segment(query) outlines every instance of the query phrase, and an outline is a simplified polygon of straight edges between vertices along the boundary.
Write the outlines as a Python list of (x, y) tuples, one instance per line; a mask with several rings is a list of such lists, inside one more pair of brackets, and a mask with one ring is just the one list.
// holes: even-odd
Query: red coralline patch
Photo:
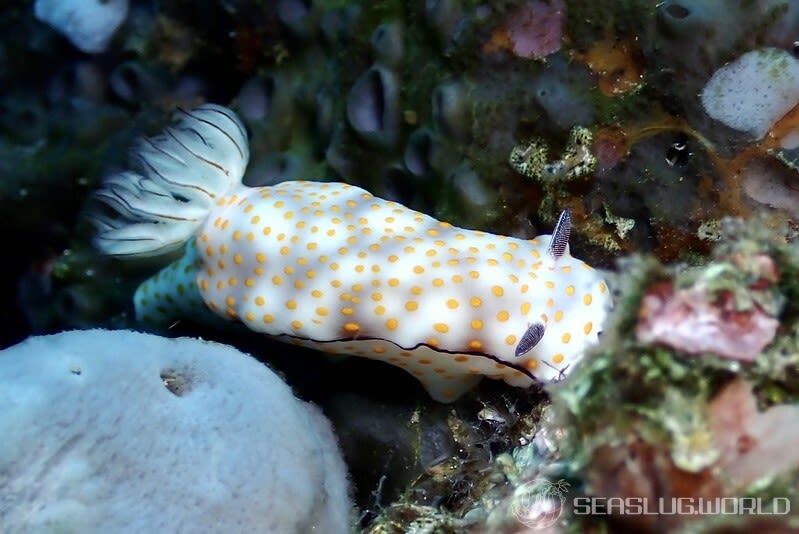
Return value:
[(594, 135), (593, 152), (597, 159), (597, 171), (602, 172), (610, 170), (617, 166), (626, 156), (629, 149), (626, 134), (621, 128), (607, 128), (598, 130)]
[(739, 269), (748, 272), (752, 277), (756, 277), (753, 282), (748, 284), (748, 289), (752, 291), (762, 291), (771, 288), (780, 278), (780, 274), (773, 260), (767, 255), (762, 253), (753, 255), (747, 254), (737, 253), (730, 256), (729, 261)]
[(643, 298), (639, 310), (636, 336), (639, 342), (659, 344), (689, 354), (712, 353), (723, 357), (750, 362), (773, 340), (779, 323), (777, 319), (768, 315), (756, 303), (742, 311), (737, 310), (733, 293), (726, 290), (710, 293), (705, 287), (698, 285), (685, 289), (675, 290), (671, 282), (661, 282), (650, 287)]
[[(646, 502), (655, 508), (660, 499), (670, 504), (672, 499), (687, 498), (695, 499), (700, 498), (711, 500), (723, 496), (723, 485), (710, 468), (694, 473), (683, 471), (674, 464), (669, 450), (664, 442), (652, 443), (645, 440), (634, 428), (626, 434), (626, 441), (613, 445), (604, 445), (596, 449), (588, 466), (587, 481), (588, 490), (591, 495), (607, 498), (625, 499), (634, 498), (640, 503)], [(693, 519), (692, 515), (666, 514), (623, 514), (612, 517), (613, 524), (618, 523), (619, 530), (652, 533), (673, 531)]]
[(509, 50), (518, 57), (527, 58), (542, 58), (560, 50), (566, 13), (566, 6), (564, 0), (528, 0), (516, 8), (494, 32), (484, 47), (484, 51), (489, 53), (504, 50)]

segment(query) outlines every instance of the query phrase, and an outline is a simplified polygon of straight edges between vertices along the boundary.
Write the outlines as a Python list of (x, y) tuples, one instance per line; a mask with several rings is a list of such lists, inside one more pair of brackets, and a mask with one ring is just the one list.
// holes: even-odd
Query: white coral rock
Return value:
[(89, 330), (33, 338), (0, 352), (0, 520), (4, 532), (185, 532), (348, 533), (351, 509), (345, 468), (329, 423), (316, 408), (295, 398), (289, 387), (264, 365), (228, 346), (194, 339), (170, 339), (127, 331)]
[(67, 38), (78, 49), (87, 53), (100, 53), (105, 51), (113, 35), (126, 18), (128, 11), (128, 0), (36, 0), (34, 4), (34, 13), (37, 19), (49, 25)]
[(709, 116), (736, 130), (749, 133), (757, 139), (763, 138), (775, 123), (799, 103), (799, 60), (786, 51), (774, 48), (762, 48), (745, 53), (734, 61), (717, 70), (703, 89), (701, 95), (702, 105)]

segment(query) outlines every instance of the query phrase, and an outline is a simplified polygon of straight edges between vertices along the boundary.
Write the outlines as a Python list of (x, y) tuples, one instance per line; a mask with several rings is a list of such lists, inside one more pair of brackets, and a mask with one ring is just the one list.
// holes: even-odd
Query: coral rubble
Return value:
[[(794, 474), (799, 466), (791, 454), (774, 452), (788, 442), (772, 429), (779, 425), (786, 434), (798, 431), (793, 420), (799, 391), (795, 378), (798, 352), (796, 333), (799, 328), (796, 300), (799, 253), (783, 240), (785, 232), (770, 228), (763, 220), (751, 225), (730, 219), (723, 224), (723, 237), (707, 265), (664, 267), (652, 259), (639, 258), (625, 263), (615, 318), (606, 329), (601, 344), (572, 376), (551, 388), (555, 426), (563, 431), (559, 446), (580, 480), (579, 493), (590, 497), (648, 499), (650, 503), (677, 498), (710, 500), (725, 497), (761, 497), (770, 507), (774, 496), (796, 504)], [(675, 528), (693, 520), (709, 529), (721, 519), (703, 516), (613, 514), (605, 518), (581, 518), (651, 531)], [(788, 528), (791, 516), (779, 520)], [(730, 526), (745, 519), (729, 518)]]

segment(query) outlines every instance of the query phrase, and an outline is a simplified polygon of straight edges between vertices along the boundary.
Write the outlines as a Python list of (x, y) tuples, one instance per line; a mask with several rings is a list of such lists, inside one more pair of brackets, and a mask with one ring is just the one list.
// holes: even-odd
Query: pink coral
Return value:
[(757, 304), (744, 311), (736, 310), (734, 296), (728, 291), (721, 292), (714, 297), (701, 285), (676, 291), (671, 282), (663, 282), (650, 288), (642, 300), (636, 332), (637, 339), (642, 342), (660, 344), (690, 354), (713, 353), (720, 356), (745, 361), (752, 361), (774, 337), (779, 321), (768, 315)]
[(799, 416), (799, 405), (774, 406), (763, 412), (758, 411), (757, 403), (750, 384), (739, 378), (726, 386), (711, 402), (708, 408), (708, 422), (714, 436), (714, 442), (722, 454), (717, 465), (735, 488), (745, 488), (762, 477), (788, 472), (799, 467), (799, 449), (795, 445), (799, 437), (799, 426), (796, 421)]
[(561, 46), (566, 10), (566, 6), (563, 0), (529, 0), (519, 6), (505, 21), (505, 27), (508, 37), (512, 44), (512, 50), (515, 55), (525, 58), (541, 58), (558, 51)]
[[(634, 425), (626, 431), (624, 440), (614, 445), (602, 445), (595, 450), (588, 467), (587, 484), (590, 493), (599, 497), (645, 499), (651, 503), (676, 498), (703, 499), (707, 502), (720, 498), (741, 496), (751, 485), (766, 477), (779, 476), (792, 473), (799, 467), (799, 449), (796, 444), (799, 437), (799, 405), (778, 405), (759, 412), (751, 383), (739, 378), (727, 383), (710, 401), (706, 410), (707, 427), (713, 437), (708, 449), (719, 451), (719, 459), (698, 472), (688, 472), (674, 465), (672, 451), (665, 440), (648, 441), (643, 436), (646, 432)], [(643, 532), (668, 532), (677, 530), (694, 520), (697, 516), (676, 514), (621, 514), (613, 518), (628, 531)], [(732, 530), (736, 532), (797, 532), (778, 522), (762, 526), (758, 517), (746, 518), (745, 528)]]

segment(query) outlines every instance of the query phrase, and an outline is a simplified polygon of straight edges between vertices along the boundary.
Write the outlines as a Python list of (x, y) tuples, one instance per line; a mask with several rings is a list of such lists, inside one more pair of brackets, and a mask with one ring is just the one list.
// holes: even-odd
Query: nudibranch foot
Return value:
[(219, 323), (219, 318), (206, 306), (196, 281), (197, 277), (196, 269), (202, 265), (193, 239), (186, 244), (183, 256), (158, 272), (140, 285), (135, 292), (133, 299), (136, 318), (139, 322), (165, 327), (181, 319), (189, 318), (203, 324)]
[(466, 372), (450, 372), (446, 368), (434, 365), (440, 355), (434, 348), (423, 346), (403, 349), (386, 340), (377, 339), (322, 342), (296, 338), (288, 338), (293, 344), (319, 350), (329, 354), (348, 354), (375, 360), (385, 361), (401, 368), (416, 378), (434, 400), (445, 403), (451, 402), (476, 386), (489, 371), (499, 378), (498, 369), (487, 368), (479, 357), (474, 357), (474, 366)]

